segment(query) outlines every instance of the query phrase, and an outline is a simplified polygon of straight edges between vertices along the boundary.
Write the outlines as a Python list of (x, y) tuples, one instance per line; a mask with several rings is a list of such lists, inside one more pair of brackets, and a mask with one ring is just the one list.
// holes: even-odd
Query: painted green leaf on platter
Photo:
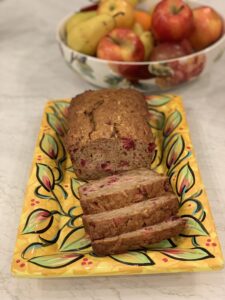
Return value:
[(28, 260), (29, 262), (44, 268), (55, 269), (64, 267), (71, 264), (76, 261), (82, 258), (84, 256), (83, 255), (75, 253), (60, 253), (58, 254), (50, 255), (34, 257)]
[(198, 236), (208, 236), (208, 233), (206, 229), (202, 223), (197, 219), (193, 216), (189, 215), (183, 215), (182, 218), (184, 218), (186, 220), (186, 224), (185, 228), (182, 233), (182, 234), (180, 235), (189, 237)]
[(169, 96), (164, 95), (160, 96), (157, 96), (151, 97), (148, 99), (147, 100), (148, 105), (151, 107), (159, 107), (164, 105), (171, 101), (171, 97)]
[(60, 136), (64, 136), (66, 132), (66, 130), (63, 123), (62, 122), (56, 115), (51, 113), (47, 113), (47, 119), (48, 123), (55, 132)]
[(148, 121), (151, 127), (156, 129), (158, 130), (162, 130), (163, 126), (164, 128), (165, 117), (164, 113), (153, 109), (149, 109), (148, 112), (149, 110), (149, 117)]
[(195, 182), (195, 176), (193, 171), (189, 164), (190, 163), (187, 163), (180, 169), (177, 176), (176, 187), (178, 195), (182, 195), (182, 194), (187, 192), (194, 186)]
[(184, 150), (184, 141), (182, 136), (180, 135), (178, 135), (176, 139), (172, 145), (168, 153), (167, 157), (166, 162), (168, 169), (178, 161), (182, 154)]
[(48, 191), (49, 192), (53, 190), (54, 188), (55, 182), (54, 175), (51, 169), (48, 165), (39, 163), (37, 163), (36, 166), (37, 166), (36, 175), (38, 180), (44, 189)]
[(182, 119), (181, 113), (177, 110), (175, 110), (168, 118), (165, 125), (163, 133), (165, 137), (169, 136), (178, 126), (181, 123)]
[(29, 254), (32, 254), (34, 257), (34, 252), (35, 254), (36, 250), (41, 248), (45, 246), (45, 244), (37, 242), (35, 243), (31, 243), (33, 244), (27, 245), (29, 246), (25, 248), (21, 255), (22, 258), (27, 258), (25, 257)]
[(68, 195), (67, 191), (64, 189), (62, 185), (58, 184), (56, 186), (60, 192), (63, 198), (66, 199), (67, 199)]
[(161, 253), (173, 259), (184, 261), (193, 261), (202, 260), (214, 257), (209, 251), (205, 249), (200, 247), (195, 247), (197, 248), (189, 249), (176, 248), (172, 249), (163, 249), (159, 250)]
[(55, 105), (56, 109), (62, 114), (62, 116), (66, 118), (68, 114), (68, 108), (70, 104), (69, 102), (63, 101), (59, 101), (61, 102), (56, 102)]
[(60, 248), (60, 251), (65, 251), (63, 252), (72, 251), (78, 251), (84, 249), (85, 249), (91, 246), (91, 242), (90, 240), (85, 233), (83, 226), (82, 228), (77, 228), (73, 230), (68, 234), (66, 236), (64, 239)]
[(173, 248), (177, 246), (171, 241), (173, 240), (165, 240), (161, 241), (161, 242), (150, 245), (147, 247), (145, 247), (149, 250), (152, 250), (166, 248)]
[(155, 264), (153, 260), (145, 253), (138, 251), (131, 251), (123, 254), (113, 255), (110, 256), (110, 257), (118, 262), (129, 265), (146, 266), (154, 265)]
[(42, 138), (40, 142), (40, 147), (43, 152), (50, 158), (53, 159), (57, 159), (58, 153), (58, 146), (57, 142), (55, 138), (49, 134), (43, 134)]
[(39, 208), (31, 212), (27, 219), (24, 227), (22, 232), (24, 233), (22, 234), (35, 233), (42, 233), (49, 229), (51, 226), (53, 221), (53, 217), (49, 211), (44, 209)]

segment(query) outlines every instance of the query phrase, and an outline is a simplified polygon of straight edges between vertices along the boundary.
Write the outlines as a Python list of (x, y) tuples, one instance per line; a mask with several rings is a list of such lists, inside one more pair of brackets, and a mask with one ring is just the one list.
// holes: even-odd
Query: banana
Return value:
[(87, 12), (80, 12), (76, 13), (70, 17), (66, 23), (65, 28), (66, 28), (66, 32), (69, 33), (72, 28), (80, 23), (85, 21), (95, 16), (96, 16), (96, 11), (89, 11)]
[(152, 33), (148, 31), (143, 32), (140, 36), (139, 36), (144, 46), (145, 50), (145, 60), (149, 60), (149, 58), (154, 46), (154, 41)]
[(67, 42), (68, 46), (75, 50), (84, 54), (94, 56), (96, 53), (97, 47), (100, 40), (112, 30), (115, 28), (116, 24), (114, 17), (106, 14), (101, 14), (94, 17), (79, 24), (71, 29), (67, 36)]

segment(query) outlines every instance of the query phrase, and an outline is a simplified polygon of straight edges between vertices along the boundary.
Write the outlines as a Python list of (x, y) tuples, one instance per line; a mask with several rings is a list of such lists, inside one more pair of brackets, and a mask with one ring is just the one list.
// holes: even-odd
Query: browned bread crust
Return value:
[(92, 242), (92, 247), (94, 251), (97, 255), (102, 256), (117, 254), (126, 252), (130, 250), (135, 250), (140, 249), (147, 246), (175, 236), (182, 232), (185, 225), (185, 220), (181, 218), (177, 217), (173, 217), (168, 220), (158, 224), (147, 227), (134, 231), (122, 234), (118, 236), (102, 239), (96, 240)]
[(65, 144), (71, 158), (74, 169), (78, 177), (85, 180), (94, 179), (132, 169), (144, 167), (150, 167), (155, 145), (151, 130), (148, 124), (148, 111), (146, 102), (144, 96), (139, 92), (132, 89), (104, 89), (93, 91), (87, 91), (75, 97), (70, 104), (68, 120), (69, 129), (65, 138)]
[(83, 223), (86, 231), (90, 236), (92, 240), (115, 236), (124, 233), (132, 231), (161, 222), (176, 214), (178, 211), (178, 200), (176, 196), (172, 193), (168, 193), (163, 196), (147, 200), (137, 203), (131, 205), (126, 207), (114, 210), (92, 215), (83, 215)]
[(79, 187), (80, 201), (84, 214), (94, 214), (124, 207), (137, 202), (143, 201), (143, 200), (160, 196), (171, 190), (171, 187), (167, 176), (161, 175), (149, 169), (137, 169), (99, 179), (91, 181), (90, 182)]

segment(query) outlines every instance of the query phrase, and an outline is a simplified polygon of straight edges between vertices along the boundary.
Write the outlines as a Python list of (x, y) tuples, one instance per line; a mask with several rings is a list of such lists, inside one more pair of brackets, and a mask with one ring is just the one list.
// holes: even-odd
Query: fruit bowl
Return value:
[[(225, 36), (224, 32), (218, 41), (202, 50), (182, 57), (158, 61), (131, 62), (113, 61), (106, 60), (83, 54), (72, 49), (66, 44), (66, 31), (65, 26), (67, 21), (73, 14), (69, 14), (59, 24), (57, 30), (57, 39), (61, 53), (65, 61), (69, 66), (73, 70), (89, 83), (95, 86), (105, 88), (129, 87), (148, 92), (158, 92), (168, 90), (176, 87), (180, 85), (194, 80), (198, 78), (209, 71), (217, 61), (221, 58), (225, 48)], [(142, 0), (139, 6), (142, 9), (148, 10), (159, 1), (147, 0)], [(206, 4), (200, 1), (189, 1), (189, 5), (193, 8)]]

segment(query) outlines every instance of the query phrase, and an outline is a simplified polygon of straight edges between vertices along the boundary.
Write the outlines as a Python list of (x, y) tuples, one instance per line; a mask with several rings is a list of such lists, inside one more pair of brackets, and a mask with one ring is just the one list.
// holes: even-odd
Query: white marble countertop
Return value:
[[(7, 300), (72, 299), (97, 300), (114, 299), (118, 300), (135, 299), (171, 299), (175, 300), (189, 298), (194, 300), (201, 299), (225, 299), (225, 271), (183, 274), (174, 274), (109, 278), (82, 278), (60, 279), (23, 279), (13, 278), (10, 273), (11, 260), (15, 242), (16, 234), (23, 202), (23, 195), (27, 180), (36, 138), (38, 133), (44, 104), (47, 99), (70, 97), (90, 87), (76, 76), (65, 64), (60, 55), (55, 39), (55, 28), (60, 19), (85, 1), (72, 0), (68, 1), (54, 0), (0, 0), (0, 118), (1, 122), (0, 131), (0, 222), (0, 300)], [(225, 149), (225, 87), (224, 83), (225, 71), (225, 56), (219, 64), (214, 67), (213, 74), (174, 92), (183, 96), (186, 111), (200, 169), (208, 194), (223, 250), (225, 248), (225, 223), (224, 219), (225, 211), (225, 161), (224, 157)], [(208, 0), (204, 2), (213, 5), (225, 14), (225, 4), (223, 0)]]

